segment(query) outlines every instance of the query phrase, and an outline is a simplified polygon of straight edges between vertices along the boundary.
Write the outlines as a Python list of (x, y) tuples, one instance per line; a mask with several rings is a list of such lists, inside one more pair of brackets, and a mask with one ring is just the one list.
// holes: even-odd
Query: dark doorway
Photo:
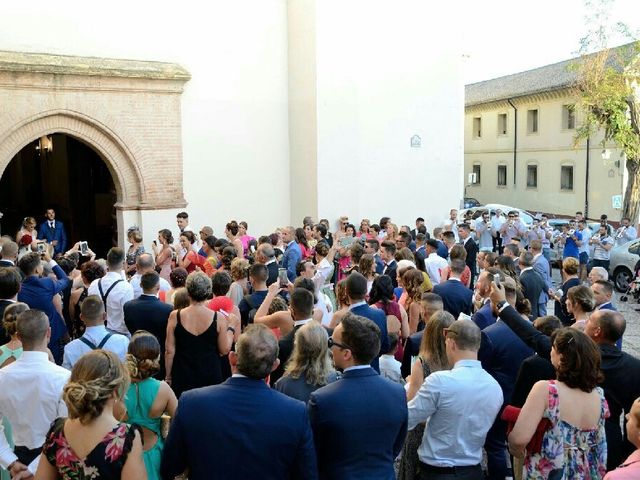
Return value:
[(51, 207), (55, 209), (57, 219), (64, 223), (70, 248), (77, 241), (88, 241), (90, 248), (100, 257), (104, 257), (109, 248), (117, 243), (117, 225), (114, 205), (117, 199), (113, 178), (105, 163), (91, 147), (69, 135), (56, 133), (48, 136), (52, 145), (52, 150), (43, 149), (39, 139), (26, 145), (11, 161), (0, 179), (0, 210), (4, 215), (1, 220), (2, 234), (14, 237), (25, 217), (33, 216), (39, 224), (43, 221), (45, 209)]

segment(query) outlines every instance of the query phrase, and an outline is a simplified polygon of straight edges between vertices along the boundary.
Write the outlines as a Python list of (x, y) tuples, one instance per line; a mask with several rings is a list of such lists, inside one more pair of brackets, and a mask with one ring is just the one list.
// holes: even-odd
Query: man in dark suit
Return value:
[[(422, 330), (409, 336), (405, 342), (403, 358), (401, 366), (401, 373), (404, 379), (411, 374), (412, 363), (412, 359), (419, 355), (419, 350), (424, 331)], [(443, 310), (443, 304), (442, 299), (438, 294), (430, 293), (424, 293), (421, 299), (421, 316), (428, 321), (434, 313)]]
[(389, 351), (389, 346), (386, 316), (382, 310), (370, 307), (366, 302), (367, 288), (367, 282), (365, 277), (357, 272), (353, 272), (346, 278), (346, 289), (349, 300), (349, 309), (353, 314), (367, 318), (373, 321), (378, 327), (380, 331), (380, 350), (376, 356), (371, 360), (371, 366), (379, 373), (379, 356)]
[(33, 252), (24, 255), (19, 262), (19, 266), (25, 276), (18, 296), (18, 300), (27, 304), (30, 308), (43, 311), (49, 319), (51, 330), (49, 347), (57, 364), (61, 364), (63, 357), (63, 347), (61, 343), (62, 338), (67, 332), (66, 326), (62, 317), (56, 309), (53, 303), (53, 297), (65, 289), (71, 281), (64, 272), (51, 257), (47, 249), (43, 255), (44, 262), (48, 262), (57, 278), (53, 280), (48, 277), (42, 277), (43, 268), (40, 254)]
[(470, 226), (466, 223), (461, 223), (458, 227), (459, 238), (465, 249), (467, 254), (465, 261), (471, 272), (470, 288), (473, 290), (475, 278), (477, 274), (477, 262), (478, 246), (471, 236)]
[[(293, 350), (295, 334), (299, 328), (313, 320), (314, 297), (310, 291), (303, 288), (295, 288), (291, 294), (290, 305), (291, 314), (294, 321), (294, 326), (292, 330), (278, 341), (278, 354), (279, 364), (270, 375), (270, 382), (273, 386), (284, 372), (284, 368)], [(278, 291), (280, 288), (275, 288), (277, 284), (273, 284), (270, 288), (270, 292), (274, 290)]]
[(597, 310), (610, 310), (617, 311), (617, 308), (613, 305), (612, 301), (613, 291), (613, 286), (610, 282), (603, 280), (597, 280), (591, 285), (591, 289), (594, 295)]
[(278, 274), (279, 266), (277, 262), (274, 249), (272, 245), (268, 243), (263, 243), (258, 246), (256, 254), (256, 262), (264, 265), (267, 267), (268, 275), (266, 282), (267, 287), (272, 284), (278, 281)]
[[(420, 217), (418, 217), (415, 222), (416, 227), (410, 231), (411, 236), (413, 240), (417, 242), (417, 234), (421, 232), (422, 229), (424, 234), (425, 232), (426, 234), (426, 229), (425, 222), (424, 218)], [(426, 240), (426, 235), (425, 238)]]
[[(21, 285), (21, 278), (16, 268), (10, 267), (0, 267), (0, 319), (3, 318), (6, 307), (16, 302), (18, 293)], [(0, 321), (0, 346), (10, 341), (10, 337), (6, 333)]]
[[(640, 397), (640, 359), (618, 349), (615, 344), (623, 334), (626, 327), (625, 318), (618, 312), (607, 310), (596, 310), (589, 317), (585, 325), (585, 332), (599, 347), (601, 354), (601, 368), (605, 378), (601, 384), (610, 409), (610, 417), (605, 420), (605, 428), (608, 452), (607, 461), (607, 470), (613, 470), (636, 448), (626, 440), (620, 425), (620, 415), (629, 413), (636, 398)], [(497, 306), (500, 318), (530, 347), (540, 356), (549, 359), (552, 345), (550, 337), (536, 330), (531, 323), (522, 318), (515, 310), (506, 303), (504, 289), (493, 285), (491, 299)]]
[(1, 248), (0, 253), (0, 267), (15, 267), (17, 259), (19, 249), (18, 245), (14, 242), (10, 240), (3, 240), (0, 244)]
[(426, 245), (427, 237), (425, 233), (418, 232), (415, 239), (416, 245), (416, 250), (414, 253), (416, 260), (420, 259), (423, 263), (427, 256)]
[(380, 256), (384, 264), (382, 274), (386, 275), (390, 277), (394, 288), (398, 287), (397, 281), (397, 277), (396, 273), (397, 269), (397, 263), (394, 257), (396, 252), (396, 245), (393, 241), (386, 240), (381, 243), (380, 249)]
[(55, 210), (52, 208), (48, 208), (45, 215), (46, 217), (45, 221), (41, 224), (38, 230), (38, 238), (45, 240), (54, 247), (54, 256), (58, 254), (65, 254), (67, 247), (67, 239), (64, 226), (59, 220), (56, 220)]
[(530, 252), (522, 252), (519, 260), (520, 272), (520, 277), (519, 277), (522, 288), (523, 295), (528, 299), (531, 305), (531, 315), (533, 319), (538, 318), (540, 315), (538, 307), (542, 292), (545, 291), (545, 283), (542, 277), (533, 267), (533, 254)]
[(494, 276), (499, 274), (498, 270), (491, 268), (491, 269), (483, 271), (478, 278), (475, 288), (476, 295), (482, 299), (482, 306), (472, 315), (472, 321), (482, 330), (496, 322), (496, 316), (494, 315), (490, 300), (491, 284), (494, 280)]
[(548, 260), (542, 253), (542, 241), (535, 239), (530, 242), (530, 249), (533, 256), (533, 269), (538, 272), (543, 279), (544, 283), (544, 288), (540, 295), (538, 302), (538, 316), (547, 316), (547, 305), (549, 298), (548, 292), (552, 286), (552, 282), (550, 274), (551, 268)]
[(369, 366), (380, 350), (380, 330), (371, 320), (348, 313), (334, 330), (329, 344), (331, 348), (335, 365), (344, 372), (341, 379), (317, 390), (311, 394), (308, 407), (314, 436), (320, 475), (320, 479), (343, 480), (356, 478), (369, 479), (395, 479), (393, 464), (403, 445), (407, 430), (407, 409), (406, 396), (402, 386), (386, 380)]
[(445, 282), (434, 286), (433, 292), (441, 296), (444, 304), (444, 310), (449, 312), (457, 319), (460, 313), (464, 313), (470, 316), (472, 312), (472, 302), (473, 292), (462, 283), (460, 278), (466, 266), (465, 261), (458, 259), (450, 260), (450, 270), (451, 274), (450, 279)]
[(265, 379), (278, 364), (278, 345), (275, 337), (265, 325), (254, 324), (249, 326), (240, 337), (233, 352), (228, 353), (233, 376), (220, 385), (191, 390), (182, 394), (166, 443), (162, 459), (161, 474), (163, 479), (172, 479), (189, 468), (189, 480), (227, 479), (231, 474), (240, 479), (317, 479), (317, 465), (308, 413), (305, 404), (269, 388)]
[[(496, 380), (502, 389), (504, 406), (510, 404), (513, 387), (516, 381), (519, 369), (522, 362), (534, 353), (505, 323), (498, 321), (481, 331), (481, 344), (478, 356), (483, 368)], [(487, 453), (489, 479), (504, 480), (508, 473), (506, 454), (506, 423), (498, 416), (487, 434), (485, 442), (485, 449)], [(514, 307), (516, 300), (516, 282), (509, 277), (504, 282), (507, 302)]]
[(380, 275), (383, 271), (385, 266), (383, 261), (380, 257), (379, 251), (380, 244), (377, 239), (366, 239), (364, 246), (364, 253), (373, 255), (376, 266), (376, 273)]
[(143, 292), (139, 298), (126, 302), (123, 307), (124, 316), (124, 320), (128, 330), (132, 334), (139, 330), (145, 330), (154, 335), (160, 344), (160, 371), (156, 376), (157, 379), (165, 379), (164, 354), (168, 318), (172, 310), (172, 306), (159, 300), (157, 296), (160, 288), (159, 275), (155, 272), (150, 272), (142, 275), (140, 281), (140, 285)]
[(286, 269), (288, 278), (290, 282), (294, 282), (297, 275), (296, 269), (298, 264), (302, 259), (301, 249), (295, 240), (295, 229), (290, 226), (284, 228), (282, 231), (283, 242), (286, 243), (286, 248), (282, 260), (282, 268)]

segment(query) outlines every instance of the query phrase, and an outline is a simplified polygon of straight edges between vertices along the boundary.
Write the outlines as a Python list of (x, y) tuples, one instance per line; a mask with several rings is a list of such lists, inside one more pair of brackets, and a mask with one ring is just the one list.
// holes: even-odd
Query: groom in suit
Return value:
[(440, 295), (442, 298), (444, 306), (444, 310), (449, 312), (457, 319), (461, 312), (471, 316), (473, 291), (468, 288), (461, 282), (460, 278), (466, 266), (465, 262), (460, 259), (455, 259), (450, 261), (450, 268), (451, 274), (450, 279), (445, 282), (434, 286), (433, 293)]
[(234, 350), (228, 354), (233, 375), (222, 384), (188, 391), (181, 396), (163, 452), (161, 475), (163, 479), (171, 479), (188, 469), (190, 480), (210, 480), (234, 477), (248, 479), (317, 479), (317, 466), (312, 433), (305, 404), (269, 388), (265, 379), (278, 365), (278, 340), (266, 326), (252, 323), (240, 337)]
[(45, 215), (46, 219), (40, 226), (38, 230), (38, 238), (45, 240), (54, 247), (54, 256), (58, 254), (65, 254), (67, 247), (67, 240), (65, 230), (63, 224), (55, 218), (56, 216), (54, 208), (48, 208)]

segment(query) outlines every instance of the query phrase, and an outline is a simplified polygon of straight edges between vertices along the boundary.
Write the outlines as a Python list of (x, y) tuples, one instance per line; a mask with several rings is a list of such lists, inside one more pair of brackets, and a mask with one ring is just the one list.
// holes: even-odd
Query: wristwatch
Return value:
[(507, 303), (507, 301), (505, 300), (501, 300), (503, 301), (498, 302), (496, 306), (498, 311), (501, 311), (503, 307), (505, 307)]

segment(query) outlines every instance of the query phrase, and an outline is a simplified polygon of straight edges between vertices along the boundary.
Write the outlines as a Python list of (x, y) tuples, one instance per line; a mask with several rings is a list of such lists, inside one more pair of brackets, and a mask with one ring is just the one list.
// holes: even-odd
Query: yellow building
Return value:
[(544, 212), (559, 215), (572, 215), (581, 210), (590, 218), (597, 218), (605, 212), (611, 220), (618, 221), (622, 210), (613, 206), (622, 194), (625, 174), (625, 158), (613, 143), (602, 146), (602, 134), (575, 144), (575, 130), (581, 120), (581, 112), (574, 108), (576, 101), (571, 89), (576, 73), (569, 68), (574, 59), (507, 76), (467, 85), (465, 89), (465, 169), (466, 197), (476, 197), (481, 203), (499, 203), (536, 212)]

